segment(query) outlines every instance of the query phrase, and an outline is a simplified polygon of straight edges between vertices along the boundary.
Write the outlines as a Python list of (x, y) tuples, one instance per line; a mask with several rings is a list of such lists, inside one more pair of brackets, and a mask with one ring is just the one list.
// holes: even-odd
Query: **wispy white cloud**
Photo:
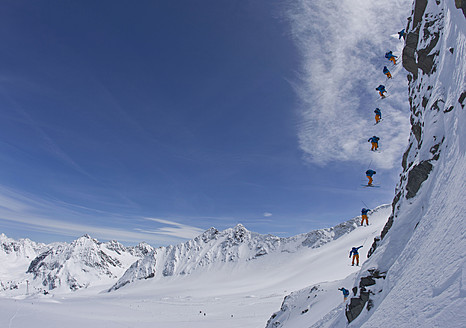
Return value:
[(271, 217), (273, 214), (269, 212), (266, 212), (262, 214), (264, 215), (262, 216), (267, 217)]
[[(300, 110), (299, 139), (300, 147), (310, 162), (322, 165), (336, 161), (344, 161), (368, 163), (371, 159), (376, 167), (391, 168), (399, 163), (400, 155), (407, 143), (409, 124), (408, 119), (407, 84), (403, 70), (399, 64), (392, 72), (396, 79), (388, 82), (382, 72), (383, 65), (390, 66), (384, 57), (385, 52), (389, 50), (400, 53), (402, 48), (402, 42), (390, 35), (404, 28), (411, 1), (407, 0), (400, 0), (393, 2), (384, 2), (369, 0), (300, 0), (292, 4), (288, 14), (291, 23), (292, 35), (302, 55), (303, 62), (300, 80), (295, 86), (301, 102)], [(381, 153), (370, 154), (367, 139), (374, 134), (381, 138)], [(373, 110), (379, 106), (386, 118), (381, 125), (374, 127)], [(381, 101), (375, 89), (381, 83), (387, 87), (390, 97)]]
[[(154, 245), (162, 245), (175, 244), (198, 235), (204, 231), (201, 229), (167, 220), (151, 219), (164, 225), (156, 230), (152, 230), (152, 226), (143, 223), (147, 220), (122, 215), (117, 213), (113, 213), (81, 206), (71, 206), (67, 203), (57, 202), (35, 196), (6, 187), (0, 185), (0, 231), (4, 229), (7, 225), (19, 228), (26, 233), (35, 232), (75, 238), (87, 233), (98, 239), (105, 240), (115, 239), (124, 242), (136, 243), (144, 241)], [(81, 209), (85, 211), (87, 218), (95, 218), (95, 223), (83, 223)], [(110, 223), (116, 220), (123, 221), (127, 228), (114, 226)]]
[(203, 233), (205, 231), (199, 228), (188, 225), (183, 224), (173, 221), (164, 219), (152, 218), (144, 218), (147, 220), (163, 224), (168, 226), (158, 228), (154, 230), (144, 230), (145, 233), (173, 236), (179, 238), (183, 238), (188, 239), (193, 238)]

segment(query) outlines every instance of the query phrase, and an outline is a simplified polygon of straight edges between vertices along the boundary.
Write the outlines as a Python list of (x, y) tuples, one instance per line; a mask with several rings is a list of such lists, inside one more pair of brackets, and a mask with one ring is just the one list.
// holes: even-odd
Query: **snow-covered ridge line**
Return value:
[[(271, 235), (263, 235), (249, 231), (241, 224), (223, 231), (211, 228), (195, 238), (184, 243), (155, 249), (143, 242), (134, 247), (126, 247), (116, 241), (100, 242), (87, 234), (70, 243), (41, 244), (25, 239), (15, 240), (0, 234), (0, 254), (6, 262), (19, 258), (23, 264), (18, 267), (13, 275), (0, 276), (0, 281), (9, 281), (8, 288), (26, 285), (25, 281), (29, 280), (32, 293), (54, 290), (71, 291), (94, 286), (113, 285), (112, 291), (136, 280), (189, 274), (203, 267), (210, 268), (224, 264), (253, 260), (275, 252), (295, 253), (302, 248), (318, 248), (356, 229), (359, 225), (360, 217), (356, 217), (334, 227), (317, 230), (291, 237), (283, 238)], [(375, 212), (388, 206), (384, 205), (372, 210)], [(11, 280), (11, 276), (18, 277)]]
[[(143, 279), (190, 274), (201, 268), (211, 268), (221, 266), (227, 263), (247, 262), (270, 254), (283, 252), (294, 253), (303, 248), (317, 248), (337, 239), (359, 227), (360, 217), (356, 217), (334, 227), (317, 230), (291, 237), (283, 238), (271, 235), (263, 235), (249, 231), (241, 224), (223, 231), (211, 228), (199, 236), (193, 239), (175, 246), (161, 247), (133, 264), (109, 291), (115, 290), (135, 281)], [(382, 205), (371, 211), (374, 213), (390, 205)]]

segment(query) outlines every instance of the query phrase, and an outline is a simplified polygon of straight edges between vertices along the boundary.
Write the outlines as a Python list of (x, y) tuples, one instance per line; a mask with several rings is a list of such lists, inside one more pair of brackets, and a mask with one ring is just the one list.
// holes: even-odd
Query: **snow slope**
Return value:
[(210, 271), (223, 268), (226, 263), (243, 264), (252, 261), (256, 261), (262, 257), (280, 257), (283, 253), (288, 254), (299, 253), (303, 250), (319, 248), (357, 229), (360, 220), (358, 217), (331, 228), (318, 230), (288, 238), (281, 238), (271, 235), (262, 235), (249, 231), (241, 224), (221, 232), (213, 227), (194, 239), (178, 245), (158, 248), (152, 253), (132, 265), (112, 288), (111, 290), (115, 290), (134, 281), (142, 279), (192, 274), (197, 271)]
[[(383, 291), (373, 297), (374, 311), (365, 311), (349, 326), (356, 327), (466, 327), (466, 262), (465, 258), (466, 240), (465, 220), (466, 206), (466, 100), (466, 21), (462, 11), (456, 8), (454, 1), (426, 1), (416, 0), (408, 33), (420, 35), (416, 50), (418, 76), (411, 71), (411, 81), (409, 86), (411, 101), (411, 120), (413, 127), (404, 170), (394, 203), (393, 224), (371, 258), (365, 265), (359, 276), (365, 275), (368, 268), (375, 267), (387, 273), (387, 278), (378, 280), (376, 286)], [(405, 48), (407, 58), (410, 50)]]
[[(204, 266), (196, 266), (189, 274), (157, 275), (150, 279), (136, 280), (112, 292), (103, 292), (101, 287), (91, 287), (71, 293), (27, 296), (18, 296), (14, 298), (0, 298), (0, 327), (23, 327), (36, 322), (47, 322), (47, 327), (57, 327), (65, 324), (69, 327), (158, 327), (170, 328), (195, 327), (207, 328), (212, 327), (264, 327), (271, 314), (279, 309), (284, 296), (291, 291), (320, 283), (329, 293), (324, 303), (330, 302), (330, 307), (343, 301), (339, 291), (333, 288), (341, 283), (321, 283), (337, 281), (357, 272), (358, 268), (351, 266), (348, 252), (352, 246), (364, 244), (366, 250), (383, 225), (390, 212), (390, 207), (386, 205), (376, 209), (370, 216), (370, 227), (353, 227), (334, 240), (335, 228), (319, 231), (328, 241), (316, 247), (301, 244), (316, 232), (293, 237), (273, 251), (253, 259), (250, 255), (257, 251), (256, 247), (249, 248), (245, 255), (234, 261), (216, 261)], [(211, 243), (216, 255), (221, 248), (214, 247), (225, 241), (231, 242), (238, 231), (245, 233), (242, 245), (262, 245), (258, 241), (270, 241), (277, 237), (256, 235), (240, 226), (218, 233), (222, 238), (207, 239), (207, 246)], [(186, 269), (187, 260), (179, 259), (183, 265), (175, 266), (177, 273)], [(230, 248), (243, 250), (238, 243)], [(359, 216), (347, 222), (360, 222)], [(178, 245), (179, 249), (186, 246)]]
[(382, 240), (373, 245), (373, 255), (364, 265), (353, 284), (359, 288), (358, 294), (343, 312), (323, 323), (322, 327), (345, 327), (350, 320), (349, 327), (466, 327), (465, 253), (466, 245), (464, 218), (466, 211), (466, 144), (466, 101), (466, 21), (462, 11), (456, 8), (454, 1), (434, 1), (416, 0), (407, 30), (408, 34), (403, 54), (403, 65), (408, 71), (412, 131), (408, 148), (403, 157), (403, 170), (393, 203), (393, 212), (382, 232)]
[(402, 161), (403, 171), (392, 206), (393, 211), (379, 238), (370, 251), (372, 255), (357, 275), (351, 287), (357, 288), (357, 292), (346, 306), (336, 306), (312, 326), (301, 322), (304, 315), (299, 310), (313, 305), (312, 301), (302, 296), (308, 294), (311, 288), (301, 290), (290, 295), (284, 310), (276, 316), (282, 321), (273, 327), (299, 328), (306, 327), (457, 327), (466, 327), (466, 231), (464, 227), (466, 208), (466, 111), (466, 19), (466, 3), (463, 2), (463, 12), (456, 8), (454, 0), (416, 0), (408, 23), (406, 43), (403, 52), (403, 67), (408, 71), (411, 131), (409, 144)]

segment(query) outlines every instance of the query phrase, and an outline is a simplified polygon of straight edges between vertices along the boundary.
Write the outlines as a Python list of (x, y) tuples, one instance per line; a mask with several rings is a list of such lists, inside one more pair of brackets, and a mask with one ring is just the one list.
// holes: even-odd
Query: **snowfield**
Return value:
[[(392, 209), (387, 205), (375, 209), (369, 216), (370, 226), (356, 228), (337, 239), (315, 248), (309, 247), (300, 247), (294, 251), (277, 251), (254, 259), (234, 262), (218, 262), (213, 266), (202, 267), (189, 274), (169, 276), (159, 276), (149, 279), (137, 280), (115, 291), (107, 292), (111, 285), (106, 288), (100, 286), (74, 291), (53, 290), (48, 294), (25, 295), (25, 286), (21, 285), (15, 296), (0, 298), (0, 327), (22, 327), (39, 324), (44, 327), (162, 327), (167, 328), (200, 327), (242, 327), (264, 327), (272, 314), (280, 309), (284, 297), (294, 291), (317, 285), (319, 290), (312, 306), (308, 307), (303, 317), (309, 325), (319, 320), (330, 310), (342, 304), (343, 298), (338, 288), (344, 283), (348, 289), (351, 278), (341, 282), (351, 274), (352, 278), (359, 268), (351, 265), (351, 261), (348, 257), (351, 247), (364, 244), (361, 254), (361, 261), (365, 260), (367, 251), (374, 237), (378, 235)], [(350, 222), (360, 222), (359, 216)]]

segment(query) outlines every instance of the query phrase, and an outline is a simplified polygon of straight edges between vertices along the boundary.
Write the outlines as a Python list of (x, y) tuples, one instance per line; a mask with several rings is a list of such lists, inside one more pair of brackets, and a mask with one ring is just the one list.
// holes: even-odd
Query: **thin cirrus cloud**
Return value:
[(179, 223), (174, 221), (162, 219), (154, 218), (145, 218), (145, 220), (156, 222), (167, 226), (162, 227), (152, 230), (139, 230), (142, 232), (151, 234), (172, 236), (177, 238), (186, 239), (191, 239), (201, 234), (205, 231), (199, 228)]
[[(379, 167), (390, 169), (399, 164), (399, 157), (407, 143), (409, 132), (407, 82), (401, 64), (391, 69), (395, 78), (388, 82), (382, 72), (383, 66), (389, 64), (384, 57), (386, 51), (393, 50), (395, 54), (400, 54), (403, 44), (393, 34), (405, 27), (405, 18), (409, 13), (411, 0), (399, 0), (392, 2), (381, 2), (370, 0), (301, 0), (291, 5), (287, 13), (291, 26), (292, 36), (302, 56), (303, 63), (299, 81), (294, 86), (301, 103), (300, 108), (299, 141), (300, 147), (308, 161), (321, 166), (331, 162), (345, 161), (367, 163), (370, 159)], [(378, 135), (381, 139), (381, 154), (367, 154), (367, 139), (373, 135)], [(373, 110), (379, 106), (387, 119), (380, 126), (374, 127)], [(381, 102), (375, 88), (380, 84), (384, 84), (391, 96)]]
[[(119, 214), (86, 208), (82, 209), (86, 212), (94, 211), (97, 218), (108, 218), (100, 221), (108, 224), (99, 225), (82, 222), (79, 207), (71, 207), (67, 204), (59, 203), (14, 190), (0, 185), (0, 229), (5, 226), (33, 232), (51, 234), (76, 238), (86, 233), (98, 239), (111, 240), (115, 239), (122, 242), (138, 243), (144, 241), (158, 246), (178, 243), (187, 238), (193, 238), (204, 231), (201, 229), (166, 220), (152, 219), (162, 225), (154, 231), (150, 225), (144, 224), (146, 220), (130, 218)], [(108, 223), (116, 219), (127, 221), (135, 221), (134, 227), (119, 228)]]

